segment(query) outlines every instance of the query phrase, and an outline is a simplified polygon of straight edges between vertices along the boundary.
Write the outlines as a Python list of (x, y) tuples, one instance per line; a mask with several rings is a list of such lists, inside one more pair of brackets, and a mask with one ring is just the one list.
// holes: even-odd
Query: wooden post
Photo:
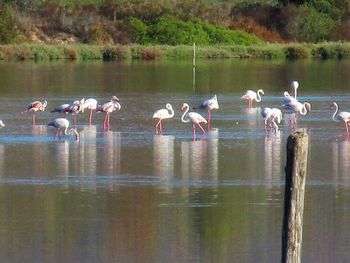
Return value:
[(305, 184), (307, 165), (308, 143), (308, 137), (307, 133), (298, 131), (289, 136), (287, 142), (287, 161), (285, 169), (286, 177), (285, 187), (284, 208), (282, 238), (282, 262), (295, 263), (301, 262), (302, 239), (303, 221), (304, 200)]

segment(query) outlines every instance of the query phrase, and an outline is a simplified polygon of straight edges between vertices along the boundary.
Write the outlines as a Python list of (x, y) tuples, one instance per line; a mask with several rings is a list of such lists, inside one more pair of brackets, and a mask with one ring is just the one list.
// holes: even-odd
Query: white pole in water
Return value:
[(196, 63), (196, 45), (197, 44), (193, 43), (193, 67), (197, 66), (195, 65)]
[(195, 94), (196, 88), (196, 67), (195, 63), (196, 53), (196, 46), (194, 42), (193, 45), (193, 91)]

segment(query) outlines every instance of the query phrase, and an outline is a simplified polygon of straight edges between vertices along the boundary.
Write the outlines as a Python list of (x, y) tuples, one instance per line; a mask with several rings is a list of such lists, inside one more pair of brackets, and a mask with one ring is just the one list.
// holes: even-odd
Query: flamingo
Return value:
[[(188, 112), (189, 110), (189, 106), (187, 103), (183, 103), (183, 104), (180, 110), (184, 112), (181, 118), (181, 120), (183, 123), (187, 123), (192, 122), (193, 131), (194, 141), (196, 138), (196, 129), (195, 131), (196, 125), (202, 130), (204, 137), (206, 134), (206, 133), (202, 126), (201, 127), (200, 123), (207, 123), (206, 119), (199, 114), (200, 113), (192, 112)], [(186, 119), (185, 117), (186, 115)]]
[(77, 126), (77, 116), (81, 111), (83, 114), (84, 110), (84, 104), (85, 100), (84, 98), (80, 100), (76, 100), (65, 110), (69, 113), (73, 115), (74, 115), (73, 124), (74, 122), (74, 128), (78, 127)]
[[(159, 119), (155, 126), (155, 130), (156, 134), (162, 134), (162, 120), (165, 119), (172, 118), (174, 115), (174, 111), (172, 105), (169, 103), (166, 104), (166, 109), (160, 109), (156, 111), (153, 115), (153, 119)], [(159, 128), (159, 133), (158, 130), (158, 126)]]
[(209, 131), (211, 128), (211, 110), (215, 109), (219, 109), (219, 103), (218, 105), (217, 95), (213, 95), (215, 96), (211, 98), (207, 100), (206, 100), (201, 104), (197, 107), (193, 107), (193, 109), (199, 108), (202, 109), (206, 109), (208, 112), (208, 120), (207, 127)]
[(253, 102), (254, 99), (256, 102), (260, 102), (261, 101), (261, 97), (260, 92), (263, 96), (264, 95), (264, 91), (261, 89), (260, 89), (256, 92), (252, 90), (247, 90), (245, 94), (240, 98), (242, 99), (246, 99), (248, 102), (248, 108), (252, 108)]
[(5, 125), (1, 119), (0, 121), (0, 126), (1, 128), (5, 127)]
[(287, 101), (296, 100), (297, 102), (297, 90), (299, 86), (299, 82), (297, 81), (293, 81), (292, 80), (291, 85), (294, 90), (294, 97), (293, 97), (286, 91), (285, 90), (284, 95), (285, 99), (284, 102), (289, 102)]
[(44, 111), (48, 103), (46, 100), (44, 102), (36, 101), (32, 102), (28, 104), (24, 111), (21, 112), (21, 114), (23, 114), (27, 112), (33, 112), (32, 119), (32, 125), (35, 125), (36, 123), (36, 117), (35, 113), (38, 111)]
[(88, 109), (89, 111), (89, 125), (91, 125), (92, 121), (92, 113), (95, 109), (96, 112), (97, 106), (97, 100), (92, 98), (88, 98), (90, 99), (85, 100), (83, 107), (84, 109)]
[(278, 130), (278, 126), (276, 123), (276, 119), (278, 124), (281, 122), (282, 118), (282, 114), (281, 110), (277, 108), (272, 108), (266, 107), (262, 110), (261, 114), (264, 119), (265, 126), (265, 130), (268, 125), (274, 129), (274, 130), (276, 134)]
[(334, 115), (333, 113), (332, 119), (335, 121), (339, 120), (340, 121), (344, 121), (345, 126), (347, 134), (348, 132), (349, 134), (349, 130), (348, 126), (350, 121), (350, 112), (343, 111), (339, 112), (338, 113), (339, 109), (338, 104), (335, 102), (333, 102), (330, 108), (332, 109), (330, 110), (335, 110)]
[(104, 119), (103, 126), (105, 130), (108, 130), (110, 125), (110, 114), (115, 111), (121, 109), (121, 106), (119, 102), (119, 98), (115, 96), (112, 96), (111, 101), (107, 102), (101, 106), (100, 105), (97, 109), (97, 112), (105, 112), (106, 114)]
[(76, 140), (79, 140), (79, 135), (77, 131), (73, 128), (72, 128), (68, 130), (69, 126), (69, 121), (65, 118), (57, 118), (47, 124), (49, 126), (51, 126), (57, 129), (55, 136), (56, 139), (57, 137), (60, 139), (63, 131), (65, 135), (74, 134)]
[(68, 112), (68, 108), (70, 107), (70, 104), (62, 104), (58, 106), (52, 110), (50, 111), (53, 112), (62, 113), (66, 114), (70, 113)]
[(298, 101), (294, 98), (294, 99), (285, 102), (282, 106), (285, 110), (292, 111), (294, 114), (294, 118), (295, 119), (291, 120), (291, 124), (296, 124), (296, 117), (295, 113), (300, 113), (301, 115), (305, 115), (309, 112), (311, 111), (311, 104), (307, 102), (302, 103)]
[(80, 112), (84, 112), (84, 107), (83, 107), (85, 100), (84, 98), (79, 101), (80, 100), (76, 100), (71, 104), (63, 104), (50, 111), (53, 112), (64, 113), (65, 115), (70, 114), (74, 115), (74, 126), (76, 129), (77, 123), (77, 114)]

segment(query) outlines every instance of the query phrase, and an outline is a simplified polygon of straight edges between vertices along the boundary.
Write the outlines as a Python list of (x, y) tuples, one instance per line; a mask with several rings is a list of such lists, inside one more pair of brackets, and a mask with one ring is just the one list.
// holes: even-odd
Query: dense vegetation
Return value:
[(100, 44), (165, 44), (169, 45), (190, 44), (194, 41), (203, 45), (255, 45), (263, 41), (273, 43), (304, 42), (314, 43), (326, 41), (350, 40), (350, 0), (224, 0), (205, 0), (201, 1), (191, 0), (33, 0), (3, 0), (0, 5), (0, 44), (23, 43), (73, 44), (77, 43)]

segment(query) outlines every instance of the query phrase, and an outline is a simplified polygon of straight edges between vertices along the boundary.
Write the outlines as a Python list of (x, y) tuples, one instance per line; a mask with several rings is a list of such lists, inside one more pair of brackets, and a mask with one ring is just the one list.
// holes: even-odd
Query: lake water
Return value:
[[(0, 262), (280, 262), (284, 187), (285, 146), (288, 135), (292, 132), (286, 115), (279, 134), (265, 133), (260, 106), (281, 107), (283, 91), (290, 91), (289, 82), (295, 79), (300, 82), (299, 100), (312, 102), (312, 112), (305, 116), (298, 116), (298, 127), (309, 134), (309, 159), (306, 186), (302, 262), (349, 262), (350, 229), (348, 225), (350, 214), (350, 138), (344, 134), (344, 124), (332, 121), (331, 101), (337, 101), (343, 110), (350, 109), (350, 61), (315, 61), (283, 62), (236, 60), (198, 61), (194, 82), (191, 62), (175, 62), (55, 63), (12, 63), (0, 64), (1, 95), (0, 102), (0, 117), (6, 125), (0, 132)], [(81, 98), (95, 97), (101, 104), (113, 95), (119, 96), (122, 109), (111, 115), (111, 126), (109, 132), (102, 129), (103, 113), (95, 115), (92, 126), (87, 126), (87, 114), (78, 116), (79, 142), (68, 136), (59, 141), (54, 138), (55, 129), (45, 126), (49, 121), (61, 115), (48, 112), (56, 106)], [(193, 141), (191, 125), (182, 123), (180, 108), (183, 102), (195, 105), (217, 93), (220, 109), (212, 112), (212, 129), (205, 138), (199, 134), (197, 140)], [(167, 102), (173, 103), (176, 118), (164, 122), (163, 136), (154, 135), (152, 115), (154, 111), (165, 106)], [(31, 114), (19, 114), (30, 101), (48, 99), (47, 111), (37, 114), (37, 125), (31, 125)], [(265, 89), (264, 101), (254, 104), (254, 109), (246, 110), (246, 102), (239, 100), (245, 89)]]

